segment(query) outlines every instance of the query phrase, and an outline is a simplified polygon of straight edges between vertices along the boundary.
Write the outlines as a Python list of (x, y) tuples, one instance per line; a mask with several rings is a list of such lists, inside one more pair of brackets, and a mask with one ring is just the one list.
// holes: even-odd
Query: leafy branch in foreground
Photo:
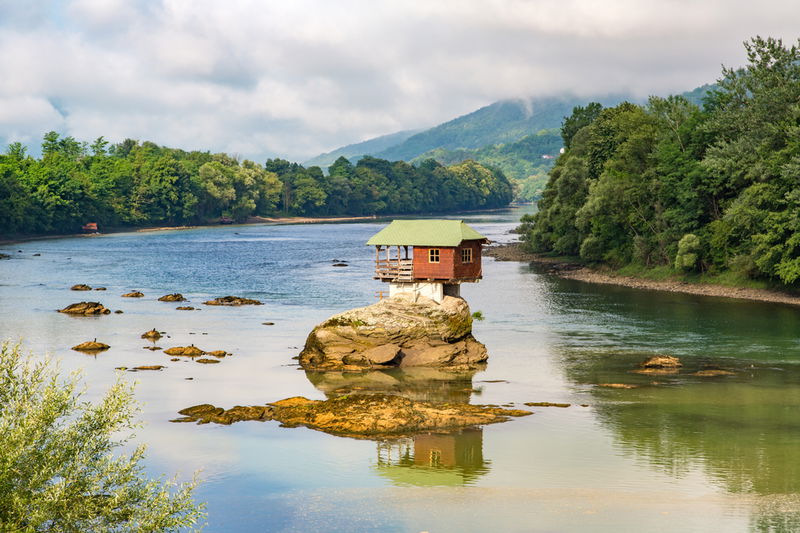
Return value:
[(20, 346), (4, 342), (0, 348), (0, 502), (0, 531), (119, 532), (126, 531), (149, 532), (175, 531), (192, 527), (204, 516), (202, 506), (193, 502), (192, 493), (198, 482), (184, 483), (162, 479), (147, 479), (143, 470), (144, 446), (137, 447), (130, 456), (114, 455), (114, 451), (126, 443), (137, 424), (135, 418), (138, 412), (131, 385), (118, 380), (97, 404), (80, 400), (83, 394), (77, 372), (61, 379), (58, 365), (49, 360), (37, 360), (21, 352)]

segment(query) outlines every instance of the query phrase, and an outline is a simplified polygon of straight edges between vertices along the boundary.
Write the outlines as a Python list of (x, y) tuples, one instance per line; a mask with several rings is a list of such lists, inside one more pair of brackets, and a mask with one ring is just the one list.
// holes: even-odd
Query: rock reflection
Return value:
[[(461, 486), (473, 484), (479, 477), (489, 472), (490, 461), (483, 458), (483, 428), (470, 427), (451, 432), (422, 433), (401, 439), (377, 441), (376, 446), (377, 458), (373, 470), (396, 485), (409, 486)], [(473, 378), (477, 371), (454, 372), (433, 368), (414, 367), (352, 373), (348, 372), (325, 372), (305, 371), (309, 381), (329, 399), (354, 393), (381, 393), (397, 395), (416, 401), (459, 403), (468, 404), (473, 394), (480, 395), (480, 390), (474, 389)]]
[(377, 444), (377, 459), (373, 469), (380, 475), (398, 486), (457, 486), (470, 485), (481, 476), (489, 472), (490, 462), (483, 458), (483, 430), (479, 428), (468, 428), (457, 432), (445, 434), (435, 433), (420, 434), (413, 437), (396, 441), (385, 441)]
[(469, 371), (453, 372), (434, 368), (410, 367), (405, 369), (397, 368), (359, 372), (328, 372), (306, 371), (306, 376), (315, 388), (323, 392), (327, 398), (334, 398), (342, 395), (356, 393), (382, 393), (398, 395), (417, 401), (423, 401), (457, 403), (468, 403), (473, 393), (480, 395), (480, 391), (473, 389), (473, 377), (477, 371)]

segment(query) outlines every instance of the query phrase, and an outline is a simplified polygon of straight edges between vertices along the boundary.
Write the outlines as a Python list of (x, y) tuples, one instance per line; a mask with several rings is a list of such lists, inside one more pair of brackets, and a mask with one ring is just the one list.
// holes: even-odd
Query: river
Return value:
[[(146, 467), (151, 475), (179, 473), (186, 480), (198, 469), (203, 482), (195, 495), (208, 503), (208, 532), (309, 531), (439, 532), (798, 531), (800, 523), (800, 309), (789, 306), (603, 286), (558, 279), (521, 264), (484, 259), (484, 280), (463, 286), (462, 294), (486, 319), (475, 323), (474, 336), (489, 348), (489, 367), (474, 375), (452, 376), (434, 371), (379, 373), (363, 376), (304, 373), (293, 361), (311, 328), (335, 312), (375, 302), (380, 283), (371, 279), (374, 252), (363, 243), (386, 222), (371, 223), (232, 226), (35, 241), (1, 247), (12, 259), (0, 261), (0, 338), (21, 340), (26, 350), (56, 356), (65, 372), (81, 368), (92, 400), (116, 379), (115, 367), (162, 364), (163, 371), (125, 373), (126, 379), (136, 380), (144, 425), (135, 441), (148, 443)], [(543, 401), (571, 403), (569, 408), (533, 407), (534, 415), (460, 433), (378, 442), (337, 437), (303, 428), (281, 428), (277, 422), (243, 422), (229, 426), (170, 423), (180, 409), (203, 402), (226, 407), (264, 403), (295, 395), (318, 399), (358, 389), (390, 390), (413, 397), (501, 405)], [(194, 344), (206, 350), (223, 349), (235, 354), (214, 365), (170, 361), (166, 354), (141, 349), (149, 343), (138, 336), (153, 327), (168, 332), (159, 347)], [(461, 217), (492, 240), (506, 242), (522, 210), (510, 210)], [(685, 364), (679, 375), (647, 376), (629, 372), (654, 353), (679, 356)], [(124, 314), (73, 318), (54, 310), (81, 300), (96, 300)], [(203, 306), (201, 301), (228, 294), (260, 299), (266, 305), (229, 308)], [(71, 346), (95, 337), (112, 348), (94, 357), (69, 350)], [(199, 311), (180, 311), (156, 298), (181, 291)], [(691, 375), (710, 366), (734, 371), (734, 375), (712, 378)], [(67, 289), (77, 283), (107, 287), (107, 291), (74, 292)], [(147, 295), (139, 300), (120, 297), (134, 288)], [(630, 389), (602, 387), (609, 383), (638, 385)], [(348, 261), (349, 267), (332, 267), (334, 260)]]

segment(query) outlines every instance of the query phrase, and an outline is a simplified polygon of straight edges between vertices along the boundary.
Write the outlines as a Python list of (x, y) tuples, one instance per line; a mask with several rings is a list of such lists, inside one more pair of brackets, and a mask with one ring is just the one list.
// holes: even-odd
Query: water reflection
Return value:
[(397, 441), (386, 441), (378, 443), (376, 463), (373, 468), (381, 476), (400, 486), (461, 486), (473, 484), (477, 478), (489, 472), (490, 461), (483, 459), (483, 430), (479, 428), (468, 428), (454, 433), (428, 433)]
[[(483, 457), (483, 428), (466, 428), (451, 432), (422, 433), (407, 438), (379, 441), (376, 445), (376, 460), (372, 470), (398, 486), (458, 486), (469, 485), (489, 471), (490, 462)], [(480, 394), (480, 390), (473, 389), (473, 378), (477, 371), (452, 372), (440, 369), (419, 367), (415, 368), (377, 370), (362, 372), (326, 372), (306, 371), (306, 376), (312, 384), (329, 398), (356, 393), (382, 393), (398, 395), (417, 401), (460, 403), (468, 404), (473, 394)]]
[(453, 372), (435, 368), (411, 367), (402, 369), (398, 368), (360, 372), (328, 372), (306, 371), (306, 376), (313, 386), (324, 393), (328, 399), (355, 392), (368, 393), (384, 393), (398, 395), (417, 401), (469, 403), (472, 393), (480, 394), (479, 390), (473, 389), (472, 379), (478, 370)]

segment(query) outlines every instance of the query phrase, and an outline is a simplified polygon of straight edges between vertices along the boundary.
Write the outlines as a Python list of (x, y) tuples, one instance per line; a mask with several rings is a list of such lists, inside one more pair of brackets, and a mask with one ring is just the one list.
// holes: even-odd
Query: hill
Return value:
[(344, 157), (350, 159), (356, 159), (364, 155), (371, 155), (387, 149), (400, 143), (422, 130), (407, 130), (381, 136), (357, 143), (347, 145), (326, 153), (321, 154), (305, 162), (303, 166), (318, 166), (326, 170), (334, 161), (340, 157)]
[[(523, 137), (546, 129), (559, 128), (564, 117), (569, 116), (575, 106), (584, 104), (592, 99), (572, 97), (555, 97), (548, 98), (521, 100), (502, 100), (450, 121), (411, 136), (401, 143), (377, 153), (376, 157), (392, 160), (411, 160), (431, 150), (442, 148), (451, 150), (460, 148), (473, 149), (496, 144), (515, 142)], [(625, 99), (619, 95), (605, 98), (595, 99), (604, 105), (615, 105)]]

